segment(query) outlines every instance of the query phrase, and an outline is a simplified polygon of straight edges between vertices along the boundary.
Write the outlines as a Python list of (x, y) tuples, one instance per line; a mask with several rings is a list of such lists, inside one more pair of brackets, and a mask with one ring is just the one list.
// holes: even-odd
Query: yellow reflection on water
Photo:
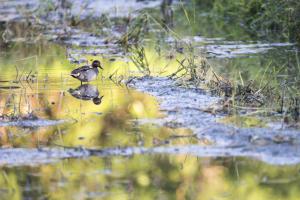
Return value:
[(197, 158), (185, 155), (172, 156), (160, 155), (139, 155), (131, 157), (119, 157), (101, 158), (93, 157), (86, 159), (74, 159), (66, 160), (53, 164), (44, 165), (37, 167), (9, 168), (2, 168), (2, 173), (0, 176), (0, 191), (2, 199), (21, 199), (27, 197), (43, 197), (49, 199), (197, 199), (201, 200), (220, 199), (245, 199), (249, 200), (264, 199), (279, 199), (296, 200), (299, 196), (298, 184), (299, 176), (299, 166), (271, 166), (251, 160), (243, 159), (234, 159), (230, 158), (222, 159)]
[(267, 125), (265, 124), (268, 124), (261, 119), (257, 117), (245, 116), (231, 115), (233, 116), (227, 116), (217, 121), (221, 122), (219, 123), (229, 124), (233, 124), (239, 127), (251, 128), (252, 127), (266, 127)]
[[(27, 44), (13, 44), (5, 51), (6, 55), (0, 56), (0, 68), (3, 72), (0, 76), (0, 114), (5, 116), (24, 117), (32, 113), (39, 118), (55, 120), (60, 119), (67, 119), (71, 123), (49, 127), (31, 128), (1, 127), (0, 138), (0, 144), (4, 147), (19, 147), (24, 146), (28, 147), (45, 146), (56, 144), (67, 146), (104, 147), (110, 146), (143, 144), (148, 146), (162, 144), (175, 130), (154, 126), (144, 126), (132, 127), (132, 121), (136, 119), (151, 118), (158, 118), (164, 116), (159, 111), (158, 103), (154, 97), (127, 88), (123, 82), (133, 75), (143, 75), (129, 59), (121, 58), (112, 61), (106, 57), (86, 55), (80, 55), (88, 61), (97, 59), (101, 61), (104, 68), (100, 73), (98, 79), (83, 86), (88, 87), (97, 92), (98, 97), (102, 97), (100, 105), (96, 105), (92, 99), (84, 100), (73, 95), (70, 91), (78, 90), (82, 87), (79, 81), (69, 75), (71, 70), (83, 64), (70, 64), (66, 56), (66, 49), (58, 45), (43, 43), (33, 45)], [(153, 69), (153, 73), (170, 73), (177, 69), (176, 61), (159, 55), (150, 47), (146, 50), (149, 67)], [(178, 130), (180, 134), (188, 134), (187, 130)], [(175, 139), (175, 143), (184, 143), (182, 139)], [(111, 73), (115, 75), (109, 80)]]
[[(148, 124), (141, 125), (136, 123), (135, 119), (163, 117), (158, 108), (158, 103), (154, 97), (129, 89), (123, 84), (118, 84), (106, 78), (118, 70), (117, 74), (125, 79), (134, 74), (141, 75), (132, 63), (119, 60), (111, 62), (107, 58), (87, 56), (87, 59), (100, 59), (104, 64), (105, 68), (98, 80), (91, 82), (92, 88), (97, 88), (99, 96), (103, 96), (101, 104), (96, 106), (92, 100), (78, 99), (70, 94), (69, 90), (78, 88), (81, 84), (69, 76), (69, 72), (78, 65), (70, 65), (66, 58), (64, 48), (56, 45), (40, 44), (35, 46), (25, 45), (10, 47), (5, 56), (1, 53), (0, 62), (0, 109), (1, 115), (15, 116), (25, 116), (32, 112), (41, 119), (71, 119), (70, 123), (48, 127), (33, 128), (15, 127), (0, 127), (0, 147), (22, 147), (53, 146), (57, 145), (93, 147), (142, 146), (178, 145), (195, 144), (203, 145), (196, 139), (192, 137), (191, 131), (183, 128), (175, 129)], [(23, 199), (27, 198), (54, 199), (182, 199), (197, 199), (201, 200), (222, 199), (247, 199), (251, 200), (270, 199), (277, 199), (294, 200), (299, 199), (299, 166), (276, 167), (267, 165), (253, 160), (228, 158), (224, 159), (198, 158), (186, 155), (136, 155), (131, 157), (111, 157), (103, 158), (91, 157), (83, 159), (69, 159), (51, 164), (46, 164), (35, 167), (1, 167), (0, 180), (0, 199)], [(177, 67), (174, 60), (169, 60), (163, 57), (157, 59), (151, 48), (146, 50), (149, 56), (150, 67), (155, 68), (155, 73), (172, 73)]]

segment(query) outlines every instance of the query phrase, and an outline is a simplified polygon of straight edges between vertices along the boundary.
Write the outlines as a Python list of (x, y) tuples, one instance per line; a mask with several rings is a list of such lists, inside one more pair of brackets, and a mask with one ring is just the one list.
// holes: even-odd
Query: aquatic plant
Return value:
[(232, 112), (237, 113), (253, 111), (253, 109), (260, 110), (260, 113), (280, 113), (283, 119), (287, 122), (299, 122), (299, 91), (299, 80), (288, 81), (282, 78), (282, 76), (288, 68), (282, 67), (280, 69), (272, 68), (270, 62), (262, 73), (253, 79), (244, 79), (240, 71), (235, 71), (237, 78), (230, 78), (218, 73), (214, 67), (209, 64), (208, 60), (200, 56), (196, 56), (191, 52), (183, 59), (178, 61), (178, 70), (170, 75), (169, 77), (176, 80), (179, 86), (186, 87), (196, 87), (210, 91), (214, 95), (222, 96), (223, 100), (220, 102), (223, 104), (223, 108), (217, 110), (223, 112)]
[(145, 50), (143, 46), (134, 46), (136, 45), (129, 47), (129, 57), (134, 64), (140, 71), (146, 75), (150, 75), (150, 70), (148, 61), (146, 55)]

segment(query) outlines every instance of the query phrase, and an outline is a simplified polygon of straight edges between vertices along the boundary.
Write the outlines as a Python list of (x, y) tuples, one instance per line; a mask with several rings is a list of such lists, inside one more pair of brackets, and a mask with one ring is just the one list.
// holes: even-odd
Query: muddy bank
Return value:
[(34, 120), (26, 120), (8, 121), (0, 121), (0, 127), (27, 127), (31, 128), (36, 127), (42, 127), (53, 126), (62, 124), (67, 123), (71, 123), (76, 121), (72, 120), (56, 120), (40, 119), (36, 119)]
[(299, 163), (300, 152), (299, 149), (300, 141), (299, 130), (288, 129), (283, 127), (277, 128), (272, 126), (265, 128), (241, 128), (226, 124), (219, 123), (218, 120), (226, 115), (220, 114), (212, 114), (205, 111), (209, 107), (215, 104), (220, 98), (214, 97), (200, 89), (187, 89), (176, 86), (175, 81), (167, 78), (144, 77), (132, 80), (129, 85), (140, 91), (148, 93), (158, 98), (161, 110), (168, 114), (165, 118), (151, 121), (163, 125), (173, 125), (192, 129), (198, 139), (207, 141), (210, 145), (207, 147), (183, 147), (184, 151), (189, 151), (202, 156), (206, 155), (217, 156), (243, 156), (254, 157), (272, 164), (294, 164)]
[[(272, 165), (294, 165), (300, 163), (300, 151), (298, 147), (291, 148), (287, 145), (267, 145), (263, 146), (255, 145), (241, 145), (239, 146), (214, 145), (206, 146), (195, 145), (183, 146), (161, 146), (149, 148), (143, 147), (122, 147), (99, 149), (73, 148), (65, 148), (61, 147), (53, 148), (42, 148), (34, 149), (22, 148), (0, 149), (1, 156), (0, 161), (0, 166), (6, 166), (10, 167), (19, 166), (36, 166), (45, 164), (58, 162), (59, 160), (66, 159), (80, 158), (84, 159), (92, 156), (101, 157), (126, 156), (125, 157), (144, 154), (157, 154), (162, 155), (166, 154), (177, 155), (186, 155), (195, 156), (203, 158), (208, 157), (246, 157), (256, 159)], [(198, 135), (197, 137), (202, 137)]]

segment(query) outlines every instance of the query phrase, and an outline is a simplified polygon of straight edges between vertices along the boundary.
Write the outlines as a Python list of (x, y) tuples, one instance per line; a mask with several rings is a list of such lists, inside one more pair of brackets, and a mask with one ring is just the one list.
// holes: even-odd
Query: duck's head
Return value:
[(99, 68), (103, 69), (101, 65), (100, 61), (96, 60), (94, 60), (92, 64), (92, 67), (95, 68), (99, 67)]
[(100, 96), (102, 97), (97, 97), (93, 98), (93, 102), (96, 106), (97, 105), (101, 104), (102, 100), (102, 98), (105, 96)]

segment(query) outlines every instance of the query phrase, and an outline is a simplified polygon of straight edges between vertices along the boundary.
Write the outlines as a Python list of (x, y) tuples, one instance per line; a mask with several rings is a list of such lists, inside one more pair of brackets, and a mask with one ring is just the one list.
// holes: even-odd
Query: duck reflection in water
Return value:
[(69, 90), (68, 90), (70, 94), (74, 97), (78, 99), (87, 100), (92, 100), (94, 104), (98, 105), (101, 104), (102, 100), (102, 98), (105, 96), (100, 96), (100, 94), (98, 89), (96, 86), (88, 84), (84, 84), (75, 89), (70, 88)]

